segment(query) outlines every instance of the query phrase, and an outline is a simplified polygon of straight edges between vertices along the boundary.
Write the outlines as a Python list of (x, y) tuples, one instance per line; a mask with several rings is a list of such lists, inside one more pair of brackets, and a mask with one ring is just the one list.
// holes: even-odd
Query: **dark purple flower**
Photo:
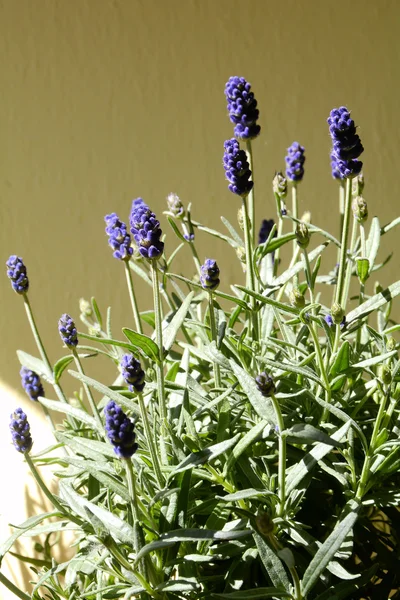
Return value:
[(305, 158), (304, 154), (305, 150), (298, 142), (293, 142), (291, 146), (287, 150), (287, 156), (285, 157), (286, 165), (286, 172), (287, 178), (293, 181), (298, 182), (302, 180), (304, 175), (304, 166)]
[[(329, 327), (335, 326), (334, 325), (334, 321), (331, 315), (329, 314), (327, 314), (324, 318), (325, 321)], [(340, 329), (342, 329), (345, 327), (346, 323), (346, 317), (344, 316), (340, 324)]]
[(264, 397), (268, 397), (275, 393), (275, 386), (273, 378), (265, 372), (263, 372), (256, 376), (255, 381), (258, 389)]
[(203, 288), (209, 291), (213, 291), (219, 286), (220, 282), (219, 275), (221, 273), (215, 260), (211, 259), (206, 259), (204, 263), (201, 267), (200, 281)]
[(223, 162), (226, 178), (230, 182), (228, 187), (230, 191), (242, 197), (246, 197), (253, 187), (253, 182), (250, 180), (251, 174), (245, 151), (240, 149), (239, 144), (235, 138), (233, 138), (224, 142), (224, 153)]
[(332, 154), (334, 155), (338, 169), (342, 178), (351, 178), (359, 174), (362, 168), (362, 162), (357, 159), (364, 150), (356, 129), (353, 119), (350, 118), (350, 113), (346, 107), (341, 107), (332, 110), (328, 119), (329, 129), (333, 144)]
[(133, 201), (130, 217), (130, 228), (141, 255), (145, 258), (151, 260), (158, 259), (162, 255), (164, 248), (164, 244), (160, 239), (162, 232), (159, 221), (156, 218), (156, 216), (144, 202), (140, 197)]
[(234, 133), (239, 139), (246, 140), (251, 140), (258, 136), (260, 132), (260, 126), (256, 123), (260, 112), (257, 108), (257, 102), (251, 89), (251, 85), (242, 77), (234, 76), (229, 79), (225, 86), (225, 94), (228, 102), (227, 107), (231, 122), (235, 124)]
[(37, 401), (39, 396), (44, 396), (44, 391), (39, 375), (33, 371), (23, 366), (20, 371), (21, 383), (27, 394), (33, 401)]
[(9, 426), (11, 431), (13, 444), (17, 451), (25, 454), (31, 450), (33, 443), (30, 431), (30, 426), (27, 420), (27, 417), (21, 408), (17, 408), (11, 415), (11, 421)]
[(122, 371), (122, 375), (125, 381), (129, 387), (130, 391), (141, 392), (145, 385), (145, 374), (141, 366), (141, 364), (133, 355), (129, 354), (125, 354), (122, 358), (120, 363)]
[(331, 165), (332, 177), (335, 179), (339, 180), (343, 180), (344, 179), (342, 175), (338, 165), (338, 161), (332, 149), (330, 156), (331, 160)]
[(133, 250), (131, 246), (131, 238), (127, 230), (127, 225), (120, 220), (116, 213), (112, 213), (105, 216), (106, 227), (105, 231), (109, 237), (108, 241), (110, 246), (114, 251), (113, 256), (118, 259), (128, 261), (133, 253)]
[(105, 420), (105, 428), (108, 438), (114, 449), (115, 454), (120, 458), (126, 459), (131, 457), (138, 450), (138, 445), (135, 441), (136, 437), (134, 430), (134, 424), (114, 401), (110, 401), (106, 406), (104, 410)]
[[(268, 220), (264, 219), (262, 222), (259, 232), (258, 241), (258, 245), (262, 244), (266, 242), (269, 236), (274, 225), (274, 220), (272, 219)], [(278, 234), (275, 230), (274, 238)]]
[(27, 292), (29, 287), (29, 282), (27, 274), (27, 270), (23, 262), (22, 258), (12, 254), (6, 262), (7, 270), (7, 275), (11, 281), (13, 289), (19, 294), (23, 294)]
[(63, 314), (59, 320), (58, 324), (58, 328), (61, 338), (65, 345), (71, 348), (76, 347), (78, 343), (77, 330), (74, 322), (71, 316), (67, 314)]

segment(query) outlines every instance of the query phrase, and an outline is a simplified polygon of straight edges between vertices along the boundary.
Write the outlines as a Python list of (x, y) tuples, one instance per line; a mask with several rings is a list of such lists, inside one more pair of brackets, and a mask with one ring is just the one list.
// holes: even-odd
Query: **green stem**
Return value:
[(152, 433), (149, 422), (146, 407), (143, 398), (142, 394), (138, 393), (138, 402), (146, 438), (149, 450), (151, 455), (153, 466), (158, 484), (160, 488), (164, 487), (165, 482), (164, 478), (162, 474), (158, 456), (154, 443), (154, 436)]
[(134, 289), (131, 271), (128, 261), (124, 261), (125, 265), (125, 271), (126, 277), (130, 298), (136, 329), (138, 333), (143, 333), (143, 331), (140, 319), (140, 315), (138, 309), (136, 297)]
[[(92, 394), (91, 390), (88, 385), (84, 382), (82, 382), (93, 414), (97, 424), (100, 433), (104, 429), (98, 409)], [(77, 368), (79, 373), (84, 376), (84, 371), (77, 351), (75, 348), (71, 348), (72, 353), (74, 357)]]
[[(217, 342), (217, 334), (215, 317), (214, 308), (213, 295), (211, 291), (209, 294), (209, 310), (210, 320), (211, 336), (213, 341)], [(214, 371), (215, 387), (221, 388), (220, 369), (218, 363), (214, 360), (213, 367)]]
[(285, 489), (286, 457), (286, 437), (282, 436), (282, 433), (285, 429), (283, 418), (279, 403), (274, 394), (270, 395), (271, 400), (275, 413), (279, 430), (279, 445), (278, 452), (279, 456), (278, 473), (279, 499), (279, 510), (278, 515), (282, 516), (284, 513), (286, 492)]
[(336, 297), (335, 299), (338, 304), (341, 304), (343, 290), (345, 269), (346, 265), (347, 248), (349, 229), (349, 224), (351, 208), (351, 179), (347, 178), (346, 183), (345, 203), (344, 210), (343, 226), (342, 231), (338, 278), (336, 289)]
[(129, 493), (131, 500), (132, 515), (135, 522), (140, 520), (139, 510), (137, 502), (136, 490), (135, 485), (135, 474), (133, 468), (132, 460), (130, 458), (125, 460), (127, 481)]
[[(297, 220), (298, 218), (298, 208), (297, 187), (296, 182), (293, 182), (292, 187), (292, 217)], [(295, 238), (293, 241), (293, 257), (295, 257), (298, 246)], [(295, 274), (293, 279), (295, 285), (298, 285), (298, 274)], [(295, 234), (296, 230), (297, 222), (293, 219), (293, 233)]]
[[(307, 250), (308, 249), (304, 248), (302, 249), (305, 265), (305, 270), (306, 280), (309, 288), (310, 298), (311, 304), (314, 304), (314, 288), (312, 280), (312, 272)], [(315, 310), (313, 307), (312, 312), (313, 316), (315, 314)], [(315, 325), (313, 322), (313, 326), (315, 327)]]
[(351, 282), (351, 278), (354, 262), (354, 255), (356, 243), (357, 225), (357, 220), (353, 217), (352, 231), (350, 245), (350, 255), (346, 267), (345, 281), (343, 289), (343, 293), (341, 305), (344, 311), (345, 310), (348, 298), (350, 287)]
[[(255, 240), (255, 207), (254, 184), (253, 187), (249, 194), (249, 208), (250, 230), (250, 234), (251, 246), (254, 246)], [(254, 183), (254, 169), (252, 149), (252, 145), (251, 140), (246, 140), (246, 151), (250, 170), (252, 174), (252, 180)]]
[[(252, 291), (256, 291), (252, 256), (252, 246), (248, 211), (246, 198), (242, 198), (245, 242), (246, 260), (246, 286)], [(258, 340), (258, 316), (256, 312), (256, 299), (252, 296), (250, 297), (252, 318), (254, 340)]]
[(158, 393), (159, 411), (161, 423), (160, 430), (160, 442), (162, 463), (166, 465), (168, 461), (165, 442), (168, 434), (167, 411), (164, 377), (164, 354), (162, 330), (162, 311), (160, 294), (158, 276), (157, 264), (156, 260), (152, 260), (151, 264), (152, 272), (154, 302), (155, 318), (156, 340), (159, 351), (158, 359), (156, 363), (157, 389)]
[(189, 243), (191, 250), (196, 269), (199, 276), (201, 272), (201, 265), (199, 257), (197, 251), (195, 247), (194, 242)]
[[(275, 252), (274, 263), (273, 272), (275, 278), (277, 275), (279, 265), (280, 251), (281, 247), (279, 247)], [(283, 220), (281, 215), (280, 208), (278, 210), (278, 220), (277, 235), (277, 239), (278, 239), (282, 236), (283, 228)], [(280, 207), (280, 201), (279, 196), (275, 195), (277, 203)]]
[[(314, 346), (320, 370), (322, 380), (325, 386), (325, 400), (329, 405), (331, 401), (331, 390), (329, 380), (327, 373), (326, 366), (322, 353), (318, 338), (318, 336), (315, 323), (313, 322), (309, 327), (310, 332), (313, 338)], [(322, 415), (322, 422), (326, 421), (330, 412), (325, 408)]]
[(0, 572), (0, 583), (2, 583), (5, 587), (19, 598), (22, 600), (30, 600), (32, 596), (29, 596), (23, 592), (18, 588), (4, 575)]

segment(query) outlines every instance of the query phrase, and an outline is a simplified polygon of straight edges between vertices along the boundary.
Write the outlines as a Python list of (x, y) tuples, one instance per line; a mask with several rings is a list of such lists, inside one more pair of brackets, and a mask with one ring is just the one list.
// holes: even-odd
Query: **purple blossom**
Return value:
[(125, 381), (129, 387), (130, 391), (141, 392), (145, 385), (145, 374), (141, 366), (141, 364), (133, 355), (129, 354), (125, 354), (122, 358), (120, 364), (122, 371), (122, 375)]
[(268, 397), (275, 393), (275, 388), (276, 390), (275, 384), (273, 379), (268, 373), (263, 372), (256, 376), (255, 381), (258, 389), (264, 397)]
[(332, 110), (328, 119), (329, 129), (333, 144), (332, 153), (336, 161), (336, 164), (342, 178), (352, 178), (359, 174), (362, 168), (362, 162), (357, 160), (364, 149), (357, 133), (353, 119), (350, 118), (350, 113), (346, 107), (341, 107)]
[(223, 162), (226, 178), (229, 182), (228, 189), (233, 193), (245, 198), (253, 187), (253, 182), (250, 180), (251, 174), (245, 151), (240, 149), (239, 144), (235, 138), (233, 138), (224, 142), (224, 153)]
[(225, 86), (225, 95), (228, 103), (227, 108), (231, 122), (235, 124), (234, 133), (237, 138), (244, 140), (250, 140), (255, 138), (259, 135), (261, 127), (256, 123), (259, 116), (259, 111), (257, 108), (257, 102), (251, 89), (251, 85), (243, 77), (233, 76), (228, 81)]
[(304, 153), (306, 149), (297, 142), (293, 142), (291, 146), (287, 150), (287, 156), (285, 157), (286, 165), (286, 172), (287, 178), (293, 181), (298, 182), (302, 180), (304, 175), (304, 166), (305, 158)]
[(126, 224), (120, 220), (116, 213), (112, 213), (105, 216), (106, 228), (105, 230), (109, 238), (108, 242), (110, 246), (114, 251), (113, 256), (120, 260), (128, 261), (133, 253), (133, 250), (131, 246), (131, 238), (127, 230)]
[(61, 338), (65, 345), (71, 348), (76, 347), (78, 343), (77, 330), (74, 322), (71, 316), (67, 314), (63, 314), (59, 320), (58, 324), (58, 328)]
[(339, 180), (343, 180), (344, 179), (342, 175), (338, 165), (338, 161), (332, 149), (330, 156), (331, 160), (331, 165), (332, 177), (335, 179)]
[(27, 270), (23, 262), (22, 258), (12, 254), (6, 262), (7, 270), (7, 275), (11, 282), (13, 288), (18, 294), (22, 294), (27, 293), (29, 286), (29, 280), (27, 274)]
[(44, 390), (39, 375), (33, 371), (23, 366), (20, 371), (21, 383), (27, 394), (32, 401), (37, 401), (39, 396), (44, 396)]
[(204, 263), (201, 267), (200, 281), (203, 288), (209, 291), (213, 291), (219, 286), (220, 282), (219, 276), (220, 272), (219, 268), (215, 260), (211, 259), (206, 259)]
[(114, 401), (110, 401), (106, 406), (104, 410), (105, 420), (105, 428), (108, 438), (114, 449), (115, 454), (120, 458), (127, 459), (129, 458), (137, 451), (138, 445), (135, 441), (136, 437), (134, 430), (134, 424)]
[(22, 453), (29, 453), (32, 447), (33, 443), (30, 431), (30, 426), (27, 420), (27, 417), (21, 408), (18, 408), (10, 415), (11, 421), (9, 426), (12, 434), (12, 441), (16, 450)]
[[(329, 314), (327, 314), (324, 318), (325, 321), (329, 327), (333, 327), (334, 326), (334, 322), (332, 316)], [(346, 317), (344, 316), (340, 324), (340, 329), (342, 329), (345, 327), (346, 323)]]
[(164, 244), (160, 239), (162, 232), (159, 221), (157, 220), (156, 216), (144, 202), (140, 197), (133, 201), (130, 217), (130, 228), (141, 255), (148, 260), (154, 260), (160, 258), (164, 249)]

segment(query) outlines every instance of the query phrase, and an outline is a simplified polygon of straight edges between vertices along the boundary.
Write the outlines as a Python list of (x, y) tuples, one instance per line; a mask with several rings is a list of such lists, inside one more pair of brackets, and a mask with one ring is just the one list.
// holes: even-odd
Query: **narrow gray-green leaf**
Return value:
[(218, 499), (225, 502), (235, 502), (240, 500), (247, 499), (259, 498), (267, 495), (271, 495), (276, 496), (273, 492), (263, 489), (259, 489), (250, 488), (243, 490), (223, 496), (217, 496)]
[(378, 251), (380, 243), (380, 226), (378, 217), (374, 216), (371, 222), (370, 231), (368, 237), (366, 241), (366, 257), (369, 261), (369, 267), (371, 271), (375, 263), (376, 258)]
[(400, 281), (397, 281), (384, 290), (376, 294), (355, 309), (349, 312), (346, 318), (348, 324), (349, 324), (358, 319), (365, 317), (373, 311), (387, 303), (400, 294)]
[(262, 421), (253, 426), (240, 440), (229, 454), (228, 460), (225, 465), (224, 470), (224, 477), (226, 477), (233, 465), (238, 459), (241, 455), (250, 445), (254, 444), (256, 440), (260, 437), (263, 431), (268, 424), (268, 420), (262, 420)]
[(105, 465), (101, 463), (98, 465), (92, 460), (83, 460), (70, 457), (63, 457), (63, 460), (72, 465), (87, 472), (100, 481), (104, 486), (117, 494), (127, 502), (130, 502), (130, 496), (127, 487), (121, 483), (117, 481), (115, 477), (105, 471)]
[(244, 590), (243, 591), (239, 590), (234, 592), (226, 593), (215, 593), (211, 594), (212, 597), (223, 600), (262, 600), (265, 598), (285, 598), (289, 597), (292, 598), (292, 594), (277, 588), (267, 587), (269, 588), (256, 588)]
[(95, 430), (97, 427), (95, 419), (88, 414), (84, 411), (80, 409), (63, 402), (51, 400), (43, 397), (39, 397), (39, 402), (47, 408), (53, 411), (64, 413), (73, 417), (85, 423)]
[(295, 425), (281, 433), (285, 435), (288, 441), (293, 441), (296, 443), (308, 443), (321, 442), (328, 445), (336, 447), (343, 448), (345, 444), (335, 440), (324, 432), (307, 423), (300, 423)]
[(21, 350), (17, 350), (17, 355), (21, 365), (33, 371), (43, 378), (46, 381), (51, 384), (53, 384), (54, 380), (52, 372), (48, 368), (46, 364), (40, 359), (33, 356)]
[(175, 314), (168, 326), (164, 329), (163, 334), (163, 342), (164, 348), (168, 351), (172, 346), (175, 340), (176, 336), (184, 321), (192, 300), (195, 292), (191, 291), (188, 295)]
[[(304, 270), (305, 266), (304, 261), (300, 260), (291, 268), (286, 270), (283, 274), (273, 280), (273, 286), (279, 286), (283, 285), (289, 281), (299, 272)], [(312, 261), (320, 255), (328, 245), (328, 242), (326, 242), (319, 246), (309, 253), (308, 256), (309, 260)]]
[(74, 371), (70, 370), (69, 369), (68, 373), (77, 379), (83, 382), (92, 387), (110, 399), (115, 401), (122, 407), (133, 412), (136, 416), (140, 415), (140, 412), (135, 403), (116, 391), (111, 389), (98, 381)]
[(128, 328), (123, 328), (122, 331), (129, 341), (136, 349), (140, 349), (144, 353), (153, 361), (158, 362), (159, 358), (159, 352), (157, 344), (149, 337), (143, 334), (134, 331)]
[(275, 300), (264, 294), (272, 292), (268, 290), (262, 295), (246, 288), (246, 287), (239, 285), (235, 285), (236, 288), (244, 293), (251, 295), (263, 304), (270, 305), (282, 312), (298, 316), (299, 314), (299, 310), (287, 304)]
[(282, 588), (289, 592), (291, 587), (284, 567), (282, 562), (275, 552), (271, 549), (263, 537), (258, 533), (254, 531), (253, 534), (261, 560), (274, 586)]
[(5, 555), (13, 545), (17, 539), (29, 530), (35, 527), (39, 524), (44, 520), (51, 517), (55, 516), (59, 514), (57, 511), (51, 511), (53, 512), (44, 513), (40, 515), (31, 517), (21, 524), (6, 541), (1, 544), (0, 549), (0, 565), (2, 560)]
[(366, 368), (384, 362), (389, 358), (393, 356), (397, 355), (397, 350), (393, 350), (384, 354), (381, 354), (362, 361), (358, 363), (351, 365), (353, 369), (354, 368)]
[(195, 452), (191, 454), (181, 462), (171, 474), (171, 477), (178, 473), (204, 463), (205, 462), (209, 462), (221, 454), (225, 452), (235, 444), (241, 435), (238, 434), (232, 438), (208, 447), (198, 452)]
[(247, 397), (248, 397), (249, 401), (258, 415), (263, 419), (274, 425), (276, 424), (276, 417), (270, 400), (264, 397), (258, 389), (254, 379), (241, 367), (232, 359), (229, 360), (233, 371)]

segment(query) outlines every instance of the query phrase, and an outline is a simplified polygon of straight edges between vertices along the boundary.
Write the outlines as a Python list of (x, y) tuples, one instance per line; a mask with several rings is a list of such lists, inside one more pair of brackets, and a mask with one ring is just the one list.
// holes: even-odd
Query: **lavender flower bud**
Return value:
[(118, 217), (116, 213), (112, 213), (105, 216), (106, 227), (105, 231), (109, 237), (108, 241), (110, 246), (114, 251), (113, 256), (119, 260), (128, 261), (133, 254), (133, 250), (131, 246), (131, 238), (127, 230), (127, 226)]
[(79, 301), (79, 307), (82, 315), (86, 317), (91, 317), (93, 313), (93, 311), (92, 306), (90, 302), (83, 298), (82, 297)]
[(296, 228), (296, 240), (299, 247), (303, 249), (307, 248), (308, 245), (310, 240), (310, 236), (308, 228), (305, 223), (299, 223)]
[(254, 97), (254, 93), (251, 90), (251, 85), (242, 77), (232, 76), (225, 85), (225, 93), (228, 104), (227, 107), (231, 122), (235, 124), (234, 132), (236, 137), (243, 140), (250, 140), (255, 138), (259, 135), (261, 127), (256, 123), (259, 116), (259, 111), (257, 108), (257, 102)]
[[(325, 316), (324, 319), (328, 326), (331, 327), (334, 325), (334, 321), (331, 315), (329, 314)], [(344, 316), (340, 323), (340, 329), (342, 329), (345, 327), (346, 323), (346, 317)]]
[(13, 288), (18, 294), (22, 294), (27, 293), (29, 286), (29, 280), (27, 274), (27, 270), (23, 262), (23, 259), (15, 255), (11, 255), (6, 262), (7, 270), (7, 275), (11, 282)]
[(206, 259), (204, 263), (201, 267), (200, 282), (203, 288), (209, 291), (213, 291), (219, 286), (220, 282), (219, 275), (221, 273), (215, 260), (211, 259)]
[(245, 228), (245, 217), (243, 207), (242, 205), (238, 210), (237, 215), (237, 219), (239, 227), (243, 232)]
[(244, 247), (240, 246), (239, 245), (236, 249), (236, 254), (238, 258), (241, 263), (246, 263), (246, 252)]
[[(269, 236), (274, 225), (274, 220), (272, 219), (268, 220), (264, 219), (262, 222), (259, 232), (258, 241), (258, 245), (262, 244), (266, 242)], [(274, 238), (278, 234), (275, 230)]]
[(352, 184), (352, 192), (353, 196), (362, 196), (362, 195), (364, 188), (365, 182), (363, 173), (361, 172), (358, 176), (353, 179)]
[(131, 354), (125, 354), (122, 358), (120, 364), (122, 372), (122, 375), (129, 388), (133, 392), (142, 392), (145, 386), (145, 373), (141, 367), (141, 363)]
[(191, 233), (184, 233), (183, 236), (187, 242), (193, 242), (195, 238), (195, 234), (193, 232)]
[(163, 252), (164, 248), (164, 243), (160, 240), (162, 233), (159, 222), (156, 218), (156, 216), (144, 202), (140, 197), (133, 201), (130, 217), (130, 228), (141, 255), (148, 260), (154, 260), (159, 259)]
[(183, 218), (185, 213), (184, 207), (180, 199), (176, 194), (172, 193), (170, 193), (167, 197), (167, 202), (169, 211), (176, 217), (179, 218)]
[(299, 309), (304, 308), (305, 304), (305, 300), (304, 295), (303, 295), (298, 287), (293, 287), (291, 291), (290, 292), (289, 297), (291, 305)]
[(17, 408), (11, 415), (11, 421), (9, 426), (11, 431), (13, 444), (17, 451), (23, 453), (29, 453), (32, 447), (33, 443), (30, 431), (30, 426), (27, 420), (27, 417), (21, 408)]
[(39, 396), (44, 396), (44, 391), (39, 375), (33, 371), (23, 366), (20, 371), (21, 383), (27, 394), (32, 401), (37, 401)]
[(291, 146), (287, 150), (288, 154), (285, 158), (286, 165), (286, 172), (287, 178), (293, 181), (298, 182), (302, 180), (304, 175), (304, 166), (305, 158), (304, 154), (305, 150), (298, 142), (293, 142)]
[(240, 149), (239, 143), (233, 138), (224, 142), (224, 151), (223, 162), (226, 178), (229, 182), (228, 189), (233, 193), (245, 198), (253, 187), (253, 182), (250, 180), (251, 174), (245, 151)]
[(334, 324), (341, 324), (345, 315), (343, 308), (338, 303), (334, 302), (331, 307), (331, 316)]
[(352, 206), (353, 214), (356, 219), (360, 224), (367, 220), (368, 216), (368, 207), (367, 203), (363, 197), (359, 196), (353, 200)]
[(343, 180), (343, 177), (339, 168), (338, 161), (335, 154), (334, 153), (332, 149), (330, 156), (331, 160), (331, 167), (332, 177), (335, 179), (339, 180)]
[(263, 372), (256, 376), (255, 381), (258, 389), (264, 397), (268, 397), (275, 393), (275, 386), (273, 378), (265, 372)]
[(395, 338), (394, 338), (391, 336), (390, 335), (387, 339), (386, 344), (386, 350), (389, 352), (395, 350), (397, 345)]
[(71, 316), (67, 314), (63, 314), (59, 320), (58, 325), (58, 329), (62, 340), (67, 347), (72, 348), (76, 347), (78, 343), (77, 330), (74, 322)]
[(127, 459), (129, 458), (137, 451), (138, 445), (135, 441), (136, 437), (134, 430), (134, 424), (114, 401), (110, 401), (106, 406), (104, 410), (105, 418), (105, 428), (109, 442), (113, 445), (115, 454), (120, 458)]
[(281, 172), (276, 172), (276, 173), (273, 180), (273, 191), (281, 200), (285, 198), (287, 195), (287, 179), (283, 175)]
[(362, 162), (357, 159), (364, 150), (359, 137), (356, 133), (356, 128), (354, 122), (350, 117), (350, 113), (346, 107), (342, 107), (332, 110), (328, 119), (329, 129), (333, 144), (333, 148), (332, 153), (336, 160), (337, 167), (342, 178), (352, 178), (358, 175), (362, 168)]
[(391, 383), (392, 379), (392, 374), (389, 366), (384, 364), (385, 365), (380, 365), (378, 368), (378, 374), (384, 384), (384, 385), (388, 385)]

